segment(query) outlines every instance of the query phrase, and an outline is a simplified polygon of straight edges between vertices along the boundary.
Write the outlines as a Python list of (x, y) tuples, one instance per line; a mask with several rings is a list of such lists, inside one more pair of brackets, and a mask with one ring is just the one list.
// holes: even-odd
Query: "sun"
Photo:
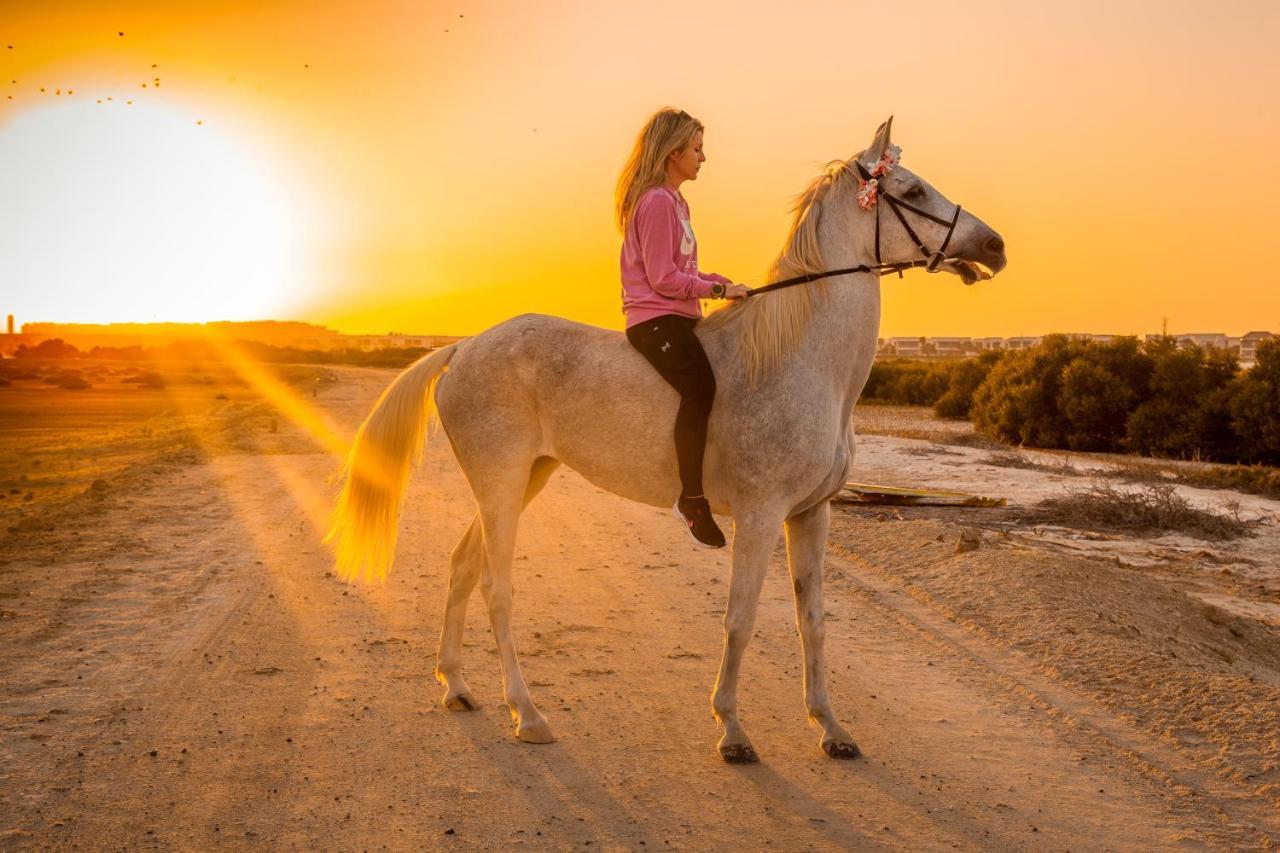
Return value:
[(76, 102), (30, 110), (0, 126), (0, 309), (25, 319), (74, 322), (197, 321), (282, 317), (303, 301), (310, 271), (305, 248), (308, 205), (271, 167), (270, 160), (245, 139), (220, 131), (184, 107), (105, 100), (101, 103)]

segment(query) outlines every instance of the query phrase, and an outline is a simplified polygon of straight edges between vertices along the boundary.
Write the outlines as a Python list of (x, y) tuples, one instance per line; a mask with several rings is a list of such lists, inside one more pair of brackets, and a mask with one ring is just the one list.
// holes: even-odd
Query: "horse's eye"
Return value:
[(914, 199), (923, 199), (925, 196), (925, 192), (921, 184), (915, 184), (906, 191), (905, 196)]

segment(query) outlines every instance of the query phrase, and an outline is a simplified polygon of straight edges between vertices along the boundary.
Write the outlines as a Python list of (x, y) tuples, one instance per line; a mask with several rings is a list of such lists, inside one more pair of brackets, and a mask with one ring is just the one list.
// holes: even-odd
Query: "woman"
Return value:
[(702, 486), (702, 466), (709, 416), (716, 391), (713, 370), (693, 329), (702, 315), (700, 298), (744, 298), (748, 289), (720, 275), (698, 272), (696, 244), (686, 202), (678, 190), (683, 182), (695, 179), (703, 161), (703, 125), (683, 111), (664, 109), (654, 114), (644, 126), (620, 175), (616, 193), (616, 218), (624, 239), (621, 254), (622, 299), (629, 341), (681, 395), (675, 423), (675, 443), (682, 489), (672, 513), (685, 524), (697, 547), (722, 548), (726, 540), (712, 517)]

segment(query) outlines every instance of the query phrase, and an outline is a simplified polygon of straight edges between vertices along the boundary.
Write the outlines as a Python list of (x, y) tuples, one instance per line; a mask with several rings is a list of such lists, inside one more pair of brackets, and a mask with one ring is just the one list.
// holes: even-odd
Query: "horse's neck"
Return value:
[[(861, 273), (826, 280), (825, 285), (807, 284), (796, 286), (812, 288), (810, 314), (801, 340), (780, 368), (767, 374), (749, 397), (756, 400), (773, 392), (802, 406), (829, 409), (832, 415), (847, 420), (867, 378), (876, 352), (880, 310), (879, 276), (874, 273)], [(837, 269), (875, 263), (874, 220), (865, 216), (852, 216), (838, 209), (823, 213), (818, 238), (824, 269)], [(741, 326), (731, 321), (712, 325), (702, 331), (703, 343), (719, 368), (721, 378), (733, 377), (745, 384), (748, 380), (733, 339), (744, 332)]]
[[(875, 273), (855, 273), (826, 281), (825, 295), (815, 294), (812, 313), (802, 351), (804, 358), (812, 364), (821, 365), (829, 374), (832, 389), (840, 398), (846, 418), (849, 414), (868, 377), (877, 347), (880, 316), (880, 293), (879, 276)], [(870, 217), (833, 211), (834, 215), (826, 214), (818, 232), (824, 268), (837, 269), (874, 263), (874, 222)]]

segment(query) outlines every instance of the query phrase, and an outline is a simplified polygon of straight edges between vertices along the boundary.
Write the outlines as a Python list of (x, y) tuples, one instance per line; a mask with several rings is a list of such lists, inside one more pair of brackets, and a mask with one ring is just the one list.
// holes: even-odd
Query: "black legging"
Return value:
[(657, 370), (660, 374), (680, 394), (680, 403), (676, 417), (674, 434), (683, 498), (703, 495), (702, 473), (708, 421), (716, 390), (714, 373), (703, 349), (693, 330), (698, 320), (680, 315), (663, 315), (637, 324), (627, 329), (626, 334), (629, 341)]

